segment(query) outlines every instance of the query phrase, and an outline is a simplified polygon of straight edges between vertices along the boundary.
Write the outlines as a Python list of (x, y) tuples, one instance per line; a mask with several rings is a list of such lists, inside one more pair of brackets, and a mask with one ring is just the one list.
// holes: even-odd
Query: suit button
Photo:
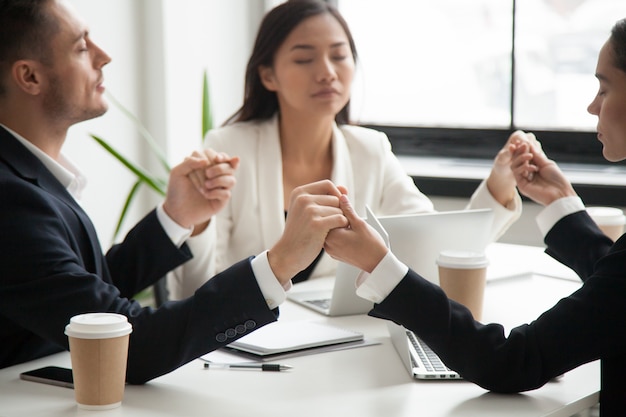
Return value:
[(240, 324), (235, 327), (236, 332), (239, 334), (244, 334), (246, 331), (246, 326)]
[(226, 334), (222, 333), (220, 333), (215, 336), (216, 340), (221, 343), (226, 341), (227, 339), (227, 338)]
[(237, 333), (234, 328), (229, 328), (231, 329), (227, 329), (225, 333), (226, 335), (226, 337), (231, 338), (235, 337)]
[(256, 322), (253, 320), (247, 320), (244, 324), (246, 328), (250, 330), (255, 328), (256, 326)]

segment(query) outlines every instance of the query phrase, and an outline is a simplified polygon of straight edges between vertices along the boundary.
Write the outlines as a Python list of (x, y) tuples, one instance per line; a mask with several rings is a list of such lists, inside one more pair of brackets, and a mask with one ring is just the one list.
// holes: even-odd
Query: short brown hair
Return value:
[[(0, 0), (0, 81), (2, 80), (14, 62), (21, 59), (37, 59), (43, 62), (48, 62), (50, 55), (49, 41), (58, 30), (58, 26), (47, 12), (46, 7), (51, 0)], [(0, 83), (0, 94), (4, 94), (6, 88)]]

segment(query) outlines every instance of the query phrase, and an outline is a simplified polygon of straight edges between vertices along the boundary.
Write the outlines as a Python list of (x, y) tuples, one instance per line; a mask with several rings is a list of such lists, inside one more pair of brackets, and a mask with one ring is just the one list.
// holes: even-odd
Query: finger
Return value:
[(202, 150), (203, 154), (212, 164), (218, 162), (220, 158), (220, 153), (210, 148), (206, 148)]
[(213, 178), (207, 179), (203, 182), (204, 188), (209, 191), (215, 189), (226, 189), (228, 190), (233, 188), (236, 184), (236, 180), (234, 176), (230, 175), (223, 175)]
[(509, 137), (509, 138), (508, 142), (516, 144), (521, 143), (526, 141), (526, 134), (524, 131), (520, 130), (515, 130)]
[(308, 184), (295, 188), (292, 195), (299, 195), (307, 193), (309, 194), (326, 195), (332, 195), (338, 198), (341, 194), (337, 187), (329, 180), (323, 180)]
[(358, 215), (354, 209), (347, 195), (342, 194), (339, 199), (339, 206), (347, 219), (350, 226), (353, 227), (363, 221)]
[(183, 162), (173, 168), (172, 169), (172, 174), (176, 175), (185, 176), (195, 170), (202, 169), (208, 166), (211, 162), (206, 159), (207, 158), (194, 156), (186, 157)]
[(194, 170), (188, 174), (188, 176), (191, 181), (193, 185), (200, 193), (204, 194), (205, 189), (204, 188), (204, 183), (205, 179), (203, 174), (202, 174), (200, 170)]
[(205, 190), (203, 194), (208, 199), (206, 200), (228, 201), (231, 197), (231, 192), (229, 189), (219, 188), (213, 188), (215, 189)]
[(223, 163), (220, 163), (212, 165), (208, 167), (203, 171), (207, 179), (217, 178), (217, 177), (225, 175), (234, 175), (235, 169), (227, 162)]
[(231, 157), (229, 162), (232, 168), (232, 169), (236, 170), (238, 167), (240, 162), (240, 158), (237, 156), (233, 156), (235, 157)]
[(331, 195), (303, 194), (299, 194), (292, 198), (290, 207), (302, 210), (302, 209), (306, 208), (311, 209), (320, 209), (323, 207), (339, 208), (339, 198)]

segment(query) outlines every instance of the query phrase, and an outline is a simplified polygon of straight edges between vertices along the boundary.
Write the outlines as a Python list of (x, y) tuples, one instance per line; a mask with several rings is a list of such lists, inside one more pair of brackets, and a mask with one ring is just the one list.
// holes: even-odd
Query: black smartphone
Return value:
[(46, 367), (40, 368), (25, 372), (20, 374), (20, 378), (24, 380), (43, 383), (53, 385), (70, 388), (73, 388), (73, 378), (71, 369), (54, 366), (48, 366)]

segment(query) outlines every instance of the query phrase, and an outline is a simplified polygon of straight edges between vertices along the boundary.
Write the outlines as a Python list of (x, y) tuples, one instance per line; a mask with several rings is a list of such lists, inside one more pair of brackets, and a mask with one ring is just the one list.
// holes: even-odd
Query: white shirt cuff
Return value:
[(546, 235), (557, 222), (562, 218), (570, 214), (580, 211), (585, 210), (584, 204), (578, 195), (573, 197), (564, 197), (557, 200), (544, 208), (537, 216), (536, 221), (541, 233), (545, 237)]
[(159, 221), (165, 232), (174, 244), (176, 247), (180, 248), (183, 244), (191, 235), (193, 231), (193, 228), (185, 228), (179, 225), (166, 214), (163, 208), (163, 204), (162, 203), (157, 206), (156, 213)]
[(408, 272), (408, 267), (398, 260), (392, 252), (390, 250), (370, 274), (366, 272), (362, 271), (357, 278), (356, 284), (357, 288), (356, 292), (358, 296), (374, 303), (380, 303), (388, 296)]
[(492, 227), (490, 241), (495, 241), (501, 237), (509, 228), (522, 214), (522, 201), (518, 192), (516, 192), (514, 198), (505, 206), (499, 203), (490, 192), (486, 184), (486, 180), (483, 180), (479, 185), (471, 197), (466, 209), (492, 208), (494, 214)]
[(251, 262), (251, 266), (257, 282), (269, 308), (274, 309), (284, 302), (286, 298), (285, 292), (292, 288), (291, 280), (283, 287), (274, 274), (270, 266), (267, 255), (268, 251), (264, 251), (253, 259)]

